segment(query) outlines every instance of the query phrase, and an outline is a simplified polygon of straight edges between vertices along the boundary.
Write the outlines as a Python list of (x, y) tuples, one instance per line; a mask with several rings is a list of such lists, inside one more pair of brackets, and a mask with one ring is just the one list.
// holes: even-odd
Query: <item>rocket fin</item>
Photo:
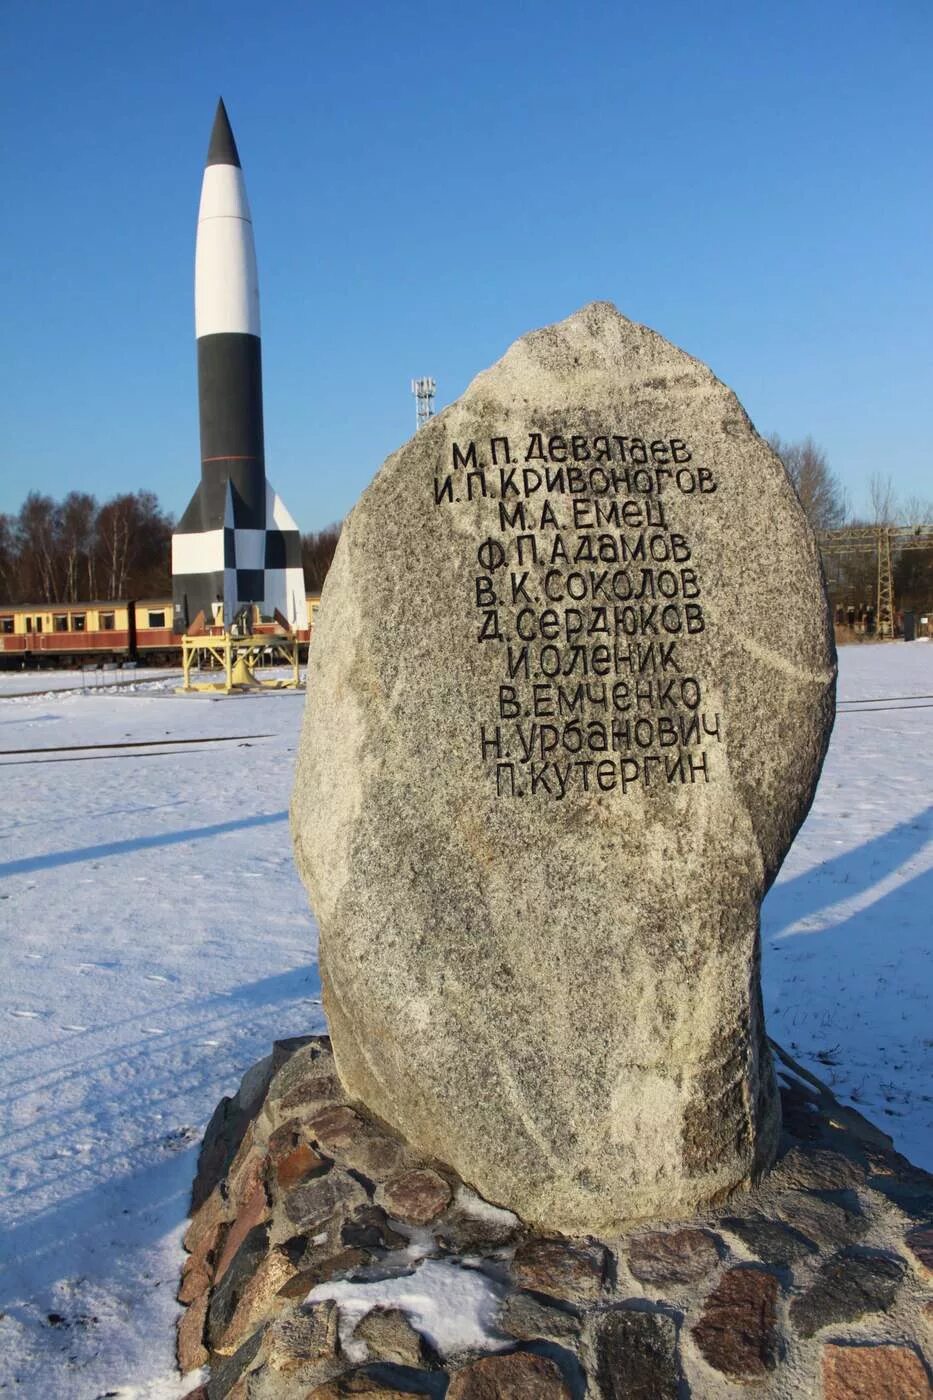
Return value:
[(308, 626), (307, 604), (301, 555), (301, 539), (297, 524), (267, 479), (266, 484), (266, 525), (264, 614), (271, 617), (278, 611), (283, 615), (294, 630), (306, 630)]
[(267, 528), (274, 527), (281, 531), (298, 531), (298, 526), (281, 499), (276, 493), (267, 478), (265, 483), (266, 489), (266, 518)]
[(309, 626), (303, 568), (299, 566), (290, 568), (265, 570), (265, 596), (263, 604), (263, 616), (273, 617), (278, 611), (287, 618), (290, 627), (297, 631), (307, 630)]
[(192, 496), (176, 528), (176, 533), (194, 533), (202, 531), (204, 527), (201, 505), (201, 489), (200, 484)]

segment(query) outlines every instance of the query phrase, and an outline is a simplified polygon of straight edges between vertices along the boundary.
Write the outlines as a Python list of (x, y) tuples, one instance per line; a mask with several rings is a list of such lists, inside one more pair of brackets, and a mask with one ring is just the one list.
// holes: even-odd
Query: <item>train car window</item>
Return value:
[(85, 631), (86, 619), (84, 614), (72, 614), (72, 630), (79, 632)]
[(148, 611), (148, 628), (165, 628), (165, 611)]
[(115, 614), (112, 612), (100, 612), (100, 626), (101, 630), (114, 630), (115, 626)]
[(67, 615), (53, 615), (53, 629), (57, 632), (66, 632), (68, 629), (68, 619)]
[(2, 616), (0, 619), (0, 633), (7, 634), (12, 634), (14, 631), (14, 620), (13, 616)]
[(31, 633), (33, 629), (33, 622), (31, 617), (27, 615), (25, 618), (25, 628), (27, 633)]
[(37, 633), (41, 633), (43, 630), (43, 620), (42, 616), (35, 616), (35, 629)]

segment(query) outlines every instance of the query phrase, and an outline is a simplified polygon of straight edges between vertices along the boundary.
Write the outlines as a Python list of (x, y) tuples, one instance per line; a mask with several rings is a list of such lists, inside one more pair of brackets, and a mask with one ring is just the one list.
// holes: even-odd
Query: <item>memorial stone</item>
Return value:
[(759, 905), (811, 803), (833, 720), (836, 660), (817, 547), (783, 468), (730, 391), (703, 364), (601, 302), (526, 337), (385, 463), (344, 526), (315, 628), (292, 814), (296, 858), (320, 926), (324, 1000), (338, 1072), (347, 1092), (424, 1154), (448, 1163), (485, 1197), (539, 1228), (574, 1233), (616, 1231), (625, 1219), (681, 1216), (752, 1179), (772, 1162), (781, 1122), (759, 991)]

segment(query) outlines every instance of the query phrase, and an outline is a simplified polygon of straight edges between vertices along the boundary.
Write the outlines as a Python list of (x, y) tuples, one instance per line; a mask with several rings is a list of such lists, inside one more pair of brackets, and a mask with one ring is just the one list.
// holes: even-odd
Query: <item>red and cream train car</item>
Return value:
[[(134, 600), (101, 600), (72, 604), (28, 604), (0, 606), (0, 665), (6, 668), (57, 665), (71, 666), (107, 662), (132, 661), (155, 665), (180, 664), (181, 654), (180, 640), (172, 631), (172, 603), (170, 598)], [(319, 603), (319, 595), (307, 595), (308, 613), (313, 628), (313, 617)], [(299, 634), (299, 641), (308, 642), (311, 632)]]

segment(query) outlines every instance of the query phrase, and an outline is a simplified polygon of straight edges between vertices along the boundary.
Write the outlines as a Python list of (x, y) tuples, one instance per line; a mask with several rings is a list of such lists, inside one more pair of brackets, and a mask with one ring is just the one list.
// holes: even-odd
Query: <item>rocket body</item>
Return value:
[(308, 627), (298, 528), (265, 476), (258, 278), (251, 217), (239, 156), (222, 100), (218, 106), (202, 184), (195, 259), (195, 297), (201, 461), (201, 480), (171, 540), (175, 632), (188, 631), (201, 613), (207, 626), (222, 619), (227, 626), (245, 604), (257, 604), (264, 619), (278, 613), (297, 631)]

